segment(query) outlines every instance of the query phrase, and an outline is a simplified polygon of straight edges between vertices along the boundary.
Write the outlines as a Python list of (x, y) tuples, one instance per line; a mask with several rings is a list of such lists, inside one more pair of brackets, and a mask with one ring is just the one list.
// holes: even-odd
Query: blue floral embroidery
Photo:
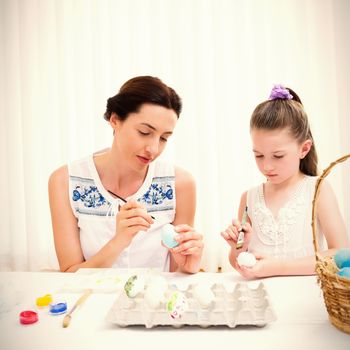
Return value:
[(101, 206), (107, 203), (106, 199), (104, 198), (98, 190), (96, 186), (84, 186), (84, 187), (77, 185), (73, 191), (73, 195), (72, 197), (73, 201), (77, 201), (81, 200), (83, 203), (85, 207), (92, 208), (96, 208)]
[(162, 204), (166, 200), (172, 200), (173, 198), (173, 190), (171, 186), (172, 185), (166, 184), (162, 185), (158, 183), (152, 183), (149, 189), (139, 200), (139, 202), (143, 202), (148, 204), (151, 205), (158, 205)]

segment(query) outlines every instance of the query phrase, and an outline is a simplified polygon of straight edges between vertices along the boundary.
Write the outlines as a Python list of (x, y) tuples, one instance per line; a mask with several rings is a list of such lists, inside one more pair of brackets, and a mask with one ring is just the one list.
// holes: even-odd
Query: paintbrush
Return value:
[(72, 314), (76, 309), (79, 305), (83, 304), (83, 303), (89, 296), (92, 292), (92, 291), (93, 290), (89, 289), (84, 292), (84, 293), (77, 301), (72, 308), (65, 316), (63, 320), (63, 327), (65, 328), (69, 326), (72, 316)]
[(247, 219), (247, 215), (248, 207), (246, 206), (244, 211), (241, 223), (242, 227), (242, 228), (239, 232), (239, 233), (236, 245), (236, 249), (241, 249), (243, 247), (244, 241), (244, 232), (243, 227), (246, 223)]
[[(109, 190), (107, 190), (107, 191), (119, 199), (125, 203), (127, 203), (127, 200), (122, 197), (119, 196), (113, 192)], [(151, 215), (151, 218), (155, 220), (155, 217)]]

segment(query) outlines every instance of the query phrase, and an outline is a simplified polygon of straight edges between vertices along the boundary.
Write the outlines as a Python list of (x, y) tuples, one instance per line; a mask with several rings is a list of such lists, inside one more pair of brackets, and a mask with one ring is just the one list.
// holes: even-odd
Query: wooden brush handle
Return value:
[(88, 297), (92, 292), (92, 291), (93, 290), (90, 289), (86, 290), (82, 296), (78, 299), (75, 305), (77, 305), (77, 306), (82, 304)]
[(68, 315), (71, 315), (75, 309), (85, 301), (89, 296), (92, 292), (92, 291), (93, 290), (90, 289), (86, 290), (82, 296), (78, 299), (73, 307), (69, 312)]

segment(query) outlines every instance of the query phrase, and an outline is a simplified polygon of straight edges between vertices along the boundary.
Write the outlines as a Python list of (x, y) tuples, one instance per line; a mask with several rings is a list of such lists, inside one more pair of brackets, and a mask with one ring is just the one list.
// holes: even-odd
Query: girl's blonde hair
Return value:
[(316, 150), (308, 119), (300, 99), (298, 95), (291, 89), (287, 88), (289, 92), (293, 97), (292, 99), (277, 98), (268, 100), (258, 105), (253, 112), (250, 122), (250, 130), (256, 129), (273, 130), (287, 128), (292, 136), (301, 144), (303, 142), (309, 139), (313, 142), (310, 150), (304, 158), (300, 160), (300, 164), (299, 168), (301, 172), (307, 175), (316, 176), (318, 172), (317, 167), (318, 159)]

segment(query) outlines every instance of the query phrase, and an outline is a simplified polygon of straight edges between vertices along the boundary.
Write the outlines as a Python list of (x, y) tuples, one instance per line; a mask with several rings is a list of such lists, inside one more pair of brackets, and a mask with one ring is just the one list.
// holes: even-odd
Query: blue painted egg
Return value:
[(169, 248), (173, 248), (179, 245), (179, 244), (180, 243), (173, 239), (175, 238), (174, 237), (179, 234), (174, 230), (174, 226), (170, 224), (167, 224), (163, 226), (161, 234), (161, 238), (164, 245)]
[(336, 273), (336, 274), (340, 276), (345, 278), (350, 279), (350, 267), (345, 267), (341, 269)]
[(334, 260), (338, 268), (341, 269), (345, 267), (350, 267), (350, 249), (339, 249), (334, 256)]

